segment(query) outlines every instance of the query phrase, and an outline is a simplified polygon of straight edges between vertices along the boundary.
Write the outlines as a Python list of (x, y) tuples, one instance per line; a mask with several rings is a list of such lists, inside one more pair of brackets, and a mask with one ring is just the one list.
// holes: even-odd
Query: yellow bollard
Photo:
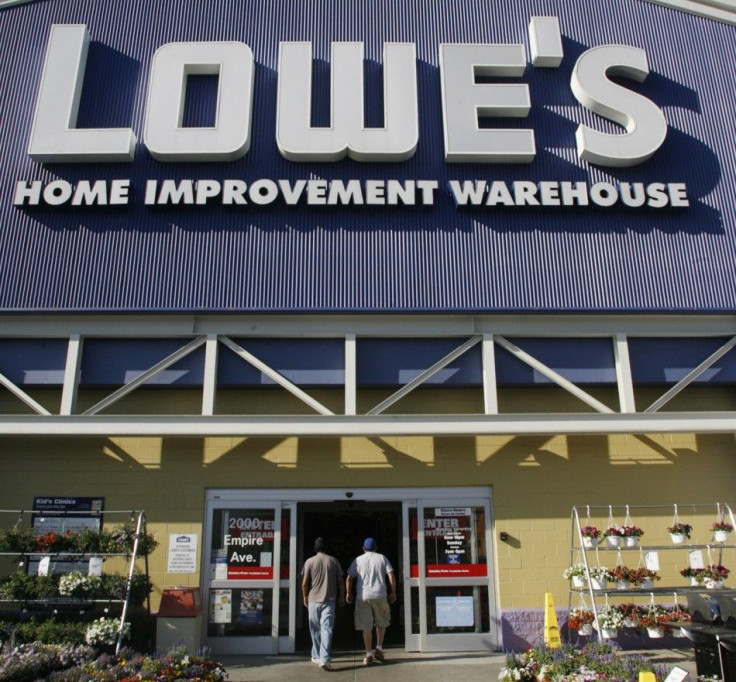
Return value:
[(561, 641), (556, 614), (551, 593), (545, 593), (545, 600), (544, 627), (544, 642), (548, 648), (559, 648), (561, 645)]
[(651, 672), (639, 672), (639, 682), (656, 682), (656, 678), (655, 673)]

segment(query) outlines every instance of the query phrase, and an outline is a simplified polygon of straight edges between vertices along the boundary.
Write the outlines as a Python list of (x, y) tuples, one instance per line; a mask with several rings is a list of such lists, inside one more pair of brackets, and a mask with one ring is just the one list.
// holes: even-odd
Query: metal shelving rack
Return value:
[[(32, 510), (0, 510), (0, 515), (13, 514), (17, 519), (15, 527), (21, 526), (27, 518), (33, 519), (34, 516), (58, 516), (65, 517), (80, 516), (101, 518), (119, 516), (134, 521), (136, 526), (132, 550), (128, 553), (107, 553), (95, 552), (85, 553), (63, 552), (0, 552), (0, 556), (8, 556), (21, 557), (26, 572), (30, 560), (35, 557), (54, 556), (57, 560), (84, 559), (95, 557), (109, 558), (114, 557), (128, 557), (128, 572), (124, 599), (85, 600), (89, 603), (122, 603), (118, 636), (114, 652), (118, 653), (122, 645), (125, 624), (128, 616), (131, 588), (138, 558), (144, 559), (144, 573), (147, 578), (149, 574), (148, 554), (139, 557), (140, 538), (146, 536), (147, 528), (145, 512), (141, 510), (100, 511), (90, 512), (63, 511), (55, 512)], [(29, 604), (32, 600), (16, 600), (0, 600), (0, 603), (14, 603)], [(52, 606), (62, 603), (75, 603), (65, 600), (56, 602), (51, 599), (41, 601)], [(146, 598), (146, 609), (150, 615), (150, 593)]]
[[(571, 521), (570, 566), (574, 563), (576, 556), (581, 556), (588, 576), (590, 565), (588, 558), (588, 551), (604, 552), (639, 551), (661, 551), (706, 549), (710, 555), (712, 550), (716, 550), (719, 564), (721, 563), (723, 551), (727, 549), (736, 549), (736, 544), (716, 542), (703, 544), (687, 543), (680, 545), (638, 545), (634, 547), (616, 547), (600, 544), (594, 548), (586, 547), (581, 530), (581, 510), (584, 510), (586, 519), (591, 517), (591, 512), (599, 511), (607, 513), (610, 519), (616, 510), (622, 510), (628, 518), (631, 510), (644, 511), (673, 510), (676, 517), (680, 508), (695, 511), (713, 509), (717, 520), (727, 520), (736, 531), (736, 521), (730, 506), (726, 503), (674, 504), (666, 505), (578, 505), (572, 507)], [(597, 599), (610, 597), (633, 596), (639, 597), (672, 594), (677, 599), (678, 594), (687, 594), (693, 592), (703, 592), (704, 588), (699, 586), (672, 586), (641, 589), (593, 589), (591, 581), (587, 579), (587, 588), (569, 588), (568, 613), (571, 609), (573, 594), (588, 593), (595, 621), (594, 632), (602, 639), (599, 625)], [(736, 588), (718, 589), (717, 594), (728, 595), (736, 595)], [(568, 640), (571, 640), (568, 628)]]

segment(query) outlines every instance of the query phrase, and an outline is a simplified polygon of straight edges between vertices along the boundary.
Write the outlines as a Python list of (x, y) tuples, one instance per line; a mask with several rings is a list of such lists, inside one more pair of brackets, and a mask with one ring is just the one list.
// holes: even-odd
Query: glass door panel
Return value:
[[(254, 506), (223, 502), (211, 502), (208, 509), (206, 548), (206, 565), (209, 569), (209, 588), (206, 597), (207, 607), (206, 640), (213, 653), (276, 653), (278, 649), (279, 616), (282, 611), (280, 607), (283, 542), (283, 516), (280, 504), (259, 502)], [(288, 590), (288, 564), (286, 584)]]
[(490, 523), (490, 500), (466, 499), (456, 495), (451, 505), (445, 500), (417, 500), (414, 506), (405, 502), (405, 518), (408, 525), (408, 535), (405, 552), (410, 566), (409, 575), (410, 595), (406, 600), (406, 607), (411, 616), (407, 621), (407, 649), (424, 651), (481, 650), (488, 647), (489, 642), (497, 643), (497, 630), (493, 604), (495, 600), (489, 567), (493, 565), (489, 550), (491, 546)]

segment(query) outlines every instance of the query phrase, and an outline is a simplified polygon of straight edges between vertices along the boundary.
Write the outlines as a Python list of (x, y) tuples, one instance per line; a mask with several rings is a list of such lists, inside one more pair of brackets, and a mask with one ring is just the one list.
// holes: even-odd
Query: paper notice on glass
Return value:
[(654, 551), (645, 553), (645, 567), (650, 570), (654, 571), (658, 571), (660, 567), (659, 565), (658, 552)]
[(37, 572), (39, 576), (49, 576), (50, 556), (45, 556), (39, 561), (38, 568)]
[(438, 627), (466, 627), (474, 625), (473, 601), (473, 597), (464, 597), (435, 597), (436, 619), (436, 623)]
[(697, 569), (701, 569), (705, 567), (703, 557), (702, 550), (693, 550), (689, 552), (689, 564), (690, 568)]
[(102, 575), (103, 561), (102, 557), (90, 557), (88, 565), (88, 575), (91, 576), (98, 576), (98, 577)]
[(268, 567), (272, 566), (272, 552), (261, 552), (260, 557), (260, 567)]
[(232, 619), (232, 590), (214, 590), (211, 592), (210, 611), (210, 623), (230, 623)]

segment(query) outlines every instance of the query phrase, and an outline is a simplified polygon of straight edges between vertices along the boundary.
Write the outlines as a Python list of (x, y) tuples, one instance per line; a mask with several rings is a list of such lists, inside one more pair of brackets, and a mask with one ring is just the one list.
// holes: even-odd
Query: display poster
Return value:
[(246, 629), (251, 628), (259, 628), (263, 625), (264, 613), (264, 590), (240, 590), (240, 600), (237, 624), (241, 627)]
[(232, 591), (225, 589), (216, 589), (210, 591), (210, 599), (209, 622), (216, 624), (227, 624), (231, 623), (232, 617)]
[(273, 579), (273, 559), (275, 532), (275, 512), (271, 510), (262, 510), (253, 513), (233, 511), (228, 520), (228, 532), (223, 536), (227, 559), (227, 579), (248, 580)]
[[(481, 523), (480, 534), (476, 530), (473, 509), (468, 507), (439, 507), (432, 509), (425, 509), (424, 528), (426, 566), (426, 577), (480, 577), (488, 575), (485, 560), (485, 553), (482, 549), (484, 530)], [(412, 577), (418, 577), (418, 567), (414, 565), (411, 568)]]
[(169, 534), (169, 541), (168, 564), (167, 572), (175, 574), (193, 574), (197, 572), (197, 560), (198, 534)]
[(469, 596), (439, 596), (435, 598), (436, 623), (437, 627), (465, 627), (474, 626), (473, 597)]

